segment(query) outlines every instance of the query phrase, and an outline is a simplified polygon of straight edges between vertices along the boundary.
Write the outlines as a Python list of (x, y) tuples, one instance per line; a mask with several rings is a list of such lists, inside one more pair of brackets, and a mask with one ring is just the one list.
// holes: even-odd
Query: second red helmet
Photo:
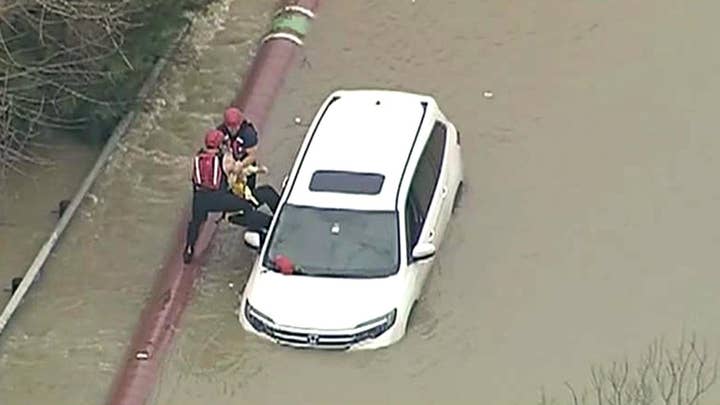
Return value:
[(224, 123), (229, 126), (239, 126), (242, 122), (244, 118), (243, 114), (239, 109), (234, 107), (229, 107), (231, 108), (226, 109), (224, 113)]

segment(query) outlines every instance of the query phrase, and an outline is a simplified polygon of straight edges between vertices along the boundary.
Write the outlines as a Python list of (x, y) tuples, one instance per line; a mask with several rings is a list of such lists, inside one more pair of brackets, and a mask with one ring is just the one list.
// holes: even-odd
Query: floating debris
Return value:
[(228, 282), (228, 288), (233, 289), (234, 287), (234, 283), (232, 282)]
[(12, 294), (14, 294), (17, 289), (22, 281), (23, 277), (15, 277), (11, 279), (11, 281), (10, 285), (4, 288), (3, 290)]
[(65, 199), (65, 200), (61, 200), (58, 204), (58, 209), (51, 211), (51, 213), (57, 214), (58, 218), (62, 217), (62, 216), (72, 201)]
[(302, 122), (301, 117), (298, 116), (294, 118), (294, 120), (295, 124), (300, 125)]
[(15, 277), (11, 279), (11, 286), (10, 288), (12, 293), (14, 294), (15, 292), (19, 287), (23, 279), (23, 277)]
[(145, 360), (149, 359), (149, 354), (146, 350), (143, 350), (136, 352), (135, 358), (139, 360)]
[(486, 99), (490, 99), (494, 97), (494, 95), (492, 91), (485, 91), (484, 90), (483, 95)]
[(87, 197), (90, 198), (93, 202), (93, 204), (97, 204), (99, 200), (99, 198), (95, 195), (91, 193), (87, 193)]

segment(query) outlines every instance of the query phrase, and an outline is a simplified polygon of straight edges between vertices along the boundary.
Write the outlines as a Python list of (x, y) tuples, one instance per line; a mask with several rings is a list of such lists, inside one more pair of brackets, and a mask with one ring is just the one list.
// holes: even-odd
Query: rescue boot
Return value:
[(243, 236), (245, 245), (252, 249), (257, 250), (261, 249), (267, 235), (267, 231), (263, 229), (249, 229), (245, 231)]

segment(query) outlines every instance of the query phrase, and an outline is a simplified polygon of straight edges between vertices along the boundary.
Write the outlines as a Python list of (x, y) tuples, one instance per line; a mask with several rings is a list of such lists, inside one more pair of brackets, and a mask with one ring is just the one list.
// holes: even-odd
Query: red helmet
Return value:
[(229, 107), (231, 108), (226, 109), (224, 113), (224, 123), (228, 126), (239, 126), (243, 122), (244, 118), (243, 113), (239, 109), (234, 107)]
[(294, 265), (292, 261), (287, 257), (283, 255), (276, 255), (274, 262), (275, 265), (282, 274), (288, 275), (293, 274), (294, 270)]
[(221, 146), (224, 139), (224, 135), (221, 131), (213, 129), (207, 132), (205, 136), (205, 145), (207, 148), (211, 148), (215, 149)]

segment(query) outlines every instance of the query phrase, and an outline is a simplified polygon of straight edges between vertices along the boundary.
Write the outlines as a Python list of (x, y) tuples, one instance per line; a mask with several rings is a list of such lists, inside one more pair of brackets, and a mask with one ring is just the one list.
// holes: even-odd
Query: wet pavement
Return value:
[[(237, 227), (223, 226), (154, 397), (153, 404), (398, 403), (439, 403), (536, 404), (543, 389), (565, 400), (563, 382), (588, 383), (590, 365), (640, 356), (652, 339), (695, 331), (717, 351), (720, 328), (716, 321), (717, 247), (720, 231), (714, 219), (720, 191), (712, 175), (720, 170), (720, 138), (715, 133), (715, 96), (720, 88), (714, 17), (720, 10), (717, 2), (549, 0), (541, 3), (492, 0), (340, 1), (324, 2), (308, 38), (304, 59), (299, 60), (261, 138), (261, 160), (273, 170), (266, 179), (277, 186), (290, 165), (306, 128), (292, 123), (297, 115), (308, 123), (326, 95), (336, 88), (396, 88), (432, 94), (462, 133), (466, 189), (407, 335), (398, 345), (374, 352), (338, 353), (293, 350), (269, 344), (243, 332), (233, 312), (253, 256), (243, 247)], [(224, 27), (214, 38), (200, 36), (200, 68), (177, 70), (166, 87), (168, 106), (141, 123), (95, 193), (101, 202), (81, 209), (91, 217), (76, 222), (4, 340), (0, 362), (0, 398), (10, 398), (9, 403), (99, 403), (127, 341), (175, 223), (174, 216), (184, 202), (186, 159), (202, 130), (231, 98), (244, 63), (212, 63), (245, 57), (269, 19), (270, 5), (234, 2)], [(713, 390), (709, 399), (720, 400), (720, 389)]]

